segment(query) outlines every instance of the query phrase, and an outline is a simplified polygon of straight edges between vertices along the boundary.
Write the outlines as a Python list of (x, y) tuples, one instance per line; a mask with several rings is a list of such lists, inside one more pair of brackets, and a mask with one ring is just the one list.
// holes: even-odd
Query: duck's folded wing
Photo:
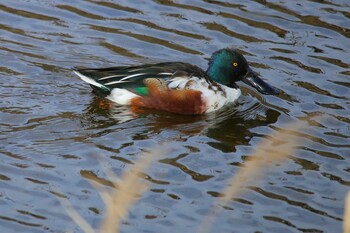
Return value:
[(90, 84), (93, 88), (98, 90), (107, 95), (112, 89), (117, 88), (126, 89), (132, 91), (139, 90), (143, 88), (147, 88), (144, 81), (149, 78), (154, 78), (167, 80), (179, 77), (185, 78), (190, 76), (193, 73), (202, 75), (205, 74), (202, 70), (195, 66), (179, 62), (173, 62), (169, 63), (161, 63), (137, 66), (121, 67), (115, 67), (95, 69), (83, 68), (73, 68), (73, 72), (77, 74), (82, 80)]

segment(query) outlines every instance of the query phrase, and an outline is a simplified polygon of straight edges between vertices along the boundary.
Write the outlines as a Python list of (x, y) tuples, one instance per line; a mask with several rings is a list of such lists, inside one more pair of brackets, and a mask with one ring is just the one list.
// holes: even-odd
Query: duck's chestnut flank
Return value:
[(131, 99), (131, 105), (150, 108), (167, 111), (169, 112), (178, 113), (189, 115), (194, 114), (203, 114), (206, 109), (206, 104), (203, 100), (201, 96), (201, 92), (196, 90), (186, 89), (169, 89), (165, 86), (158, 85), (156, 79), (152, 79), (152, 81), (147, 81), (146, 85), (149, 90), (149, 94), (146, 96), (138, 96)]

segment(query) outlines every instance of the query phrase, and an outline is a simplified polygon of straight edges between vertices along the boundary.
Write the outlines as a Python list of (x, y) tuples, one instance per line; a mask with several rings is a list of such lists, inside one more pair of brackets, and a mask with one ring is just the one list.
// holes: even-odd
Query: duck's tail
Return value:
[(72, 71), (84, 81), (91, 85), (91, 86), (95, 91), (98, 90), (98, 91), (103, 93), (104, 94), (110, 93), (111, 89), (102, 84), (97, 82), (97, 81), (92, 78), (85, 75), (83, 73), (81, 69), (74, 67), (73, 66)]

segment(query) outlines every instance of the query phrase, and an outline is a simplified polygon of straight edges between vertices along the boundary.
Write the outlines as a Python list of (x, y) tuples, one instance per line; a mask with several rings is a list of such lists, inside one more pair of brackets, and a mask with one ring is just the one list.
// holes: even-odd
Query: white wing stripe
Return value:
[(103, 77), (99, 79), (97, 80), (103, 80), (116, 77), (121, 77), (126, 75), (112, 75), (110, 76)]
[(113, 84), (122, 83), (126, 81), (124, 80), (134, 77), (143, 75), (146, 73), (140, 73), (138, 74), (130, 75), (123, 78), (117, 81), (113, 81), (111, 82), (105, 83), (105, 85), (109, 85)]
[[(145, 74), (147, 73), (137, 73), (139, 74), (135, 74), (127, 76), (121, 79), (116, 81), (112, 81), (107, 83), (105, 83), (105, 85), (109, 85), (114, 84), (127, 82), (126, 80), (133, 77), (140, 76)], [(121, 77), (125, 76), (123, 75), (112, 75), (110, 76), (103, 77), (97, 80), (99, 80), (100, 81), (112, 78)], [(158, 75), (172, 75), (172, 73), (164, 72), (162, 73), (158, 73)]]

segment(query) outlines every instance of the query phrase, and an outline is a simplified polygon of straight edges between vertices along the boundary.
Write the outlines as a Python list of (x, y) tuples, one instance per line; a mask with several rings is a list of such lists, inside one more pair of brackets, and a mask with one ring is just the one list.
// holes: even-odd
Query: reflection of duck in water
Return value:
[(117, 67), (97, 69), (74, 69), (74, 72), (83, 80), (90, 84), (96, 92), (106, 95), (108, 99), (121, 105), (131, 105), (144, 107), (182, 114), (199, 114), (208, 113), (217, 110), (230, 103), (236, 101), (242, 92), (236, 84), (237, 81), (242, 81), (250, 85), (263, 94), (278, 94), (277, 90), (270, 86), (262, 80), (252, 71), (244, 57), (238, 51), (231, 49), (222, 49), (214, 53), (209, 62), (209, 66), (206, 72), (196, 66), (190, 64), (179, 62), (172, 62), (126, 67)]
[(259, 130), (267, 129), (264, 127), (274, 123), (276, 123), (282, 113), (274, 108), (261, 103), (256, 98), (250, 98), (245, 96), (244, 98), (240, 98), (234, 108), (230, 108), (230, 106), (225, 107), (213, 114), (209, 114), (208, 118), (212, 117), (205, 129), (204, 135), (214, 140), (207, 142), (207, 144), (221, 151), (228, 152), (236, 151), (237, 146), (248, 145), (251, 143), (251, 139), (256, 136), (260, 137), (258, 132), (265, 134)]
[(131, 137), (141, 139), (153, 138), (160, 142), (198, 140), (208, 145), (221, 151), (228, 152), (236, 151), (238, 145), (249, 145), (252, 137), (259, 136), (260, 132), (263, 136), (265, 127), (276, 122), (282, 113), (274, 106), (270, 106), (265, 104), (263, 99), (259, 100), (248, 96), (244, 96), (237, 101), (234, 106), (230, 105), (226, 106), (215, 112), (207, 114), (191, 116), (185, 115), (175, 115), (167, 112), (150, 109), (135, 108), (137, 111), (127, 106), (123, 106), (103, 101), (108, 109), (104, 109), (101, 105), (102, 97), (95, 96), (88, 105), (81, 118), (83, 126), (89, 128), (100, 129), (104, 132), (117, 132), (123, 129), (136, 133)]

